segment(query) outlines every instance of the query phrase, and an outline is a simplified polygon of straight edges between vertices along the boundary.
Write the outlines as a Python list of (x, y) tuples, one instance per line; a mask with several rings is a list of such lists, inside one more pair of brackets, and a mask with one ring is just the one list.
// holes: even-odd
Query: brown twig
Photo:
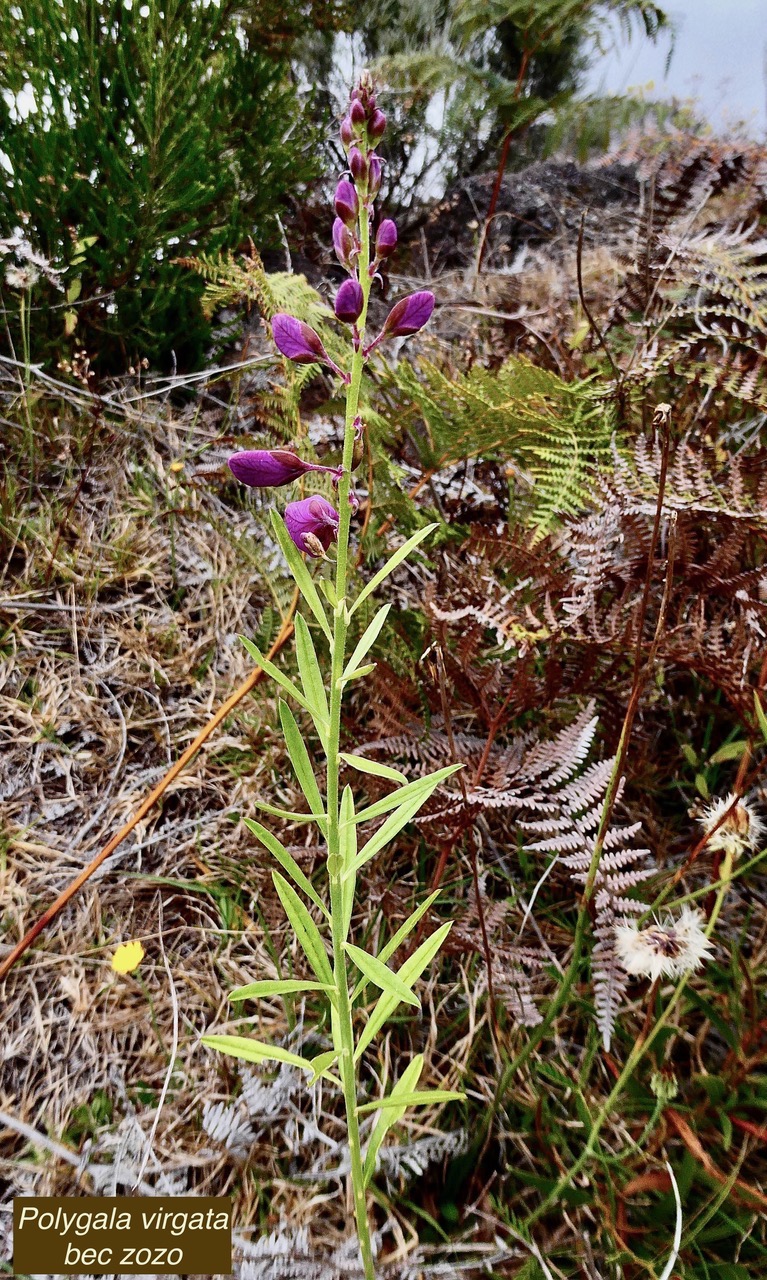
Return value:
[[(242, 699), (259, 683), (263, 675), (261, 668), (256, 668), (222, 705), (141, 804), (129, 820), (108, 842), (100, 852), (59, 895), (0, 964), (0, 982), (24, 954), (35, 940), (113, 852), (118, 848), (140, 821), (154, 806), (174, 780), (191, 761), (216, 728)], [(294, 627), (292, 619), (298, 602), (298, 590), (295, 591), (287, 617), (283, 622), (281, 629), (267, 656), (271, 661), (293, 634)]]

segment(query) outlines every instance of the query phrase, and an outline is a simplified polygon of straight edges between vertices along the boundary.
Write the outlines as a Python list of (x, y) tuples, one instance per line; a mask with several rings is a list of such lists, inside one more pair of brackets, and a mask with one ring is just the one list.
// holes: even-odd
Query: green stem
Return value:
[(344, 669), (347, 626), (346, 599), (351, 509), (349, 505), (355, 429), (364, 360), (363, 351), (364, 332), (371, 281), (368, 274), (369, 256), (369, 215), (363, 204), (360, 221), (360, 241), (359, 276), (364, 298), (363, 310), (359, 320), (359, 344), (354, 353), (347, 396), (343, 457), (344, 470), (338, 488), (340, 519), (337, 545), (336, 582), (337, 605), (334, 618), (330, 696), (330, 722), (327, 761), (328, 862), (330, 870), (331, 917), (335, 995), (332, 1019), (334, 1046), (337, 1050), (346, 1111), (351, 1167), (350, 1178), (359, 1243), (366, 1280), (376, 1280), (368, 1219), (357, 1109), (357, 1090), (352, 1013), (345, 949), (346, 938), (341, 871), (339, 769), (341, 706), (343, 693), (341, 678)]

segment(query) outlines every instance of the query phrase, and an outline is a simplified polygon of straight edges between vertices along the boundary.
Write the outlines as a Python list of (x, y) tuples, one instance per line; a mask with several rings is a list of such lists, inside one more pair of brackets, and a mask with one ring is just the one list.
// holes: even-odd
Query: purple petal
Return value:
[(313, 555), (318, 554), (306, 540), (308, 535), (317, 540), (326, 552), (337, 536), (340, 518), (336, 510), (326, 499), (319, 495), (314, 495), (288, 505), (285, 510), (284, 519), (289, 536), (300, 551)]

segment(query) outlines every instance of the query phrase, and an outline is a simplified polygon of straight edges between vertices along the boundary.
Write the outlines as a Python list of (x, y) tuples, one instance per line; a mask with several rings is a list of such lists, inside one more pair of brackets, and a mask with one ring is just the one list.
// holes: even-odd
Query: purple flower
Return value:
[(365, 350), (366, 356), (386, 337), (398, 337), (411, 335), (419, 331), (430, 319), (435, 303), (434, 295), (429, 291), (420, 291), (408, 296), (395, 304), (388, 316), (381, 332)]
[(369, 139), (374, 142), (379, 141), (385, 131), (387, 121), (384, 113), (378, 109), (375, 109), (369, 122), (367, 130)]
[(313, 471), (328, 472), (338, 479), (343, 469), (334, 467), (328, 467), (308, 462), (289, 450), (288, 449), (242, 451), (231, 456), (228, 460), (228, 465), (236, 479), (250, 487), (276, 487), (290, 483), (305, 473)]
[(283, 313), (279, 313), (272, 318), (272, 332), (275, 343), (281, 353), (287, 358), (299, 363), (323, 363), (329, 367), (348, 383), (349, 377), (334, 362), (327, 353), (318, 334), (308, 325), (294, 317)]
[(333, 222), (332, 239), (336, 255), (341, 265), (351, 272), (354, 270), (353, 260), (356, 256), (357, 248), (355, 239), (351, 231), (339, 216)]
[[(351, 227), (355, 225), (359, 212), (359, 201), (354, 185), (346, 179), (342, 179), (337, 186), (334, 199), (336, 214), (347, 226)], [(357, 150), (353, 147), (352, 154)]]
[(337, 536), (339, 524), (339, 515), (330, 503), (320, 495), (313, 495), (302, 500), (288, 504), (285, 510), (284, 517), (287, 530), (290, 537), (299, 550), (313, 556), (320, 556), (328, 549)]
[(360, 126), (366, 122), (366, 111), (364, 105), (358, 98), (354, 98), (351, 103), (349, 114), (352, 125)]
[(380, 224), (377, 231), (375, 243), (375, 254), (377, 258), (381, 258), (388, 257), (394, 250), (397, 244), (398, 237), (396, 224), (390, 219), (384, 219)]
[(343, 118), (340, 127), (340, 138), (343, 145), (347, 150), (353, 141), (354, 133), (351, 120), (348, 115)]
[(355, 323), (362, 311), (364, 303), (364, 297), (362, 289), (357, 280), (349, 279), (342, 283), (337, 293), (335, 301), (335, 313), (338, 319), (346, 323)]

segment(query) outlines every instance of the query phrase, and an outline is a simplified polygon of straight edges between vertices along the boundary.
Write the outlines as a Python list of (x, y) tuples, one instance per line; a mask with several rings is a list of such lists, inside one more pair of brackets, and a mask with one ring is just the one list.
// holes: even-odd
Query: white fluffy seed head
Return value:
[(700, 968), (712, 952), (712, 944), (705, 934), (703, 913), (686, 905), (675, 919), (670, 916), (641, 928), (633, 921), (623, 921), (616, 926), (616, 948), (619, 961), (628, 974), (637, 977), (645, 977), (655, 981), (663, 977), (677, 977)]
[[(742, 798), (736, 800), (735, 794), (731, 793), (724, 798), (715, 800), (703, 812), (699, 820), (706, 834), (712, 833), (708, 841), (708, 847), (712, 850), (721, 850), (735, 859), (747, 851), (755, 851), (759, 848), (766, 826), (749, 801)], [(718, 827), (724, 813), (728, 814)]]

